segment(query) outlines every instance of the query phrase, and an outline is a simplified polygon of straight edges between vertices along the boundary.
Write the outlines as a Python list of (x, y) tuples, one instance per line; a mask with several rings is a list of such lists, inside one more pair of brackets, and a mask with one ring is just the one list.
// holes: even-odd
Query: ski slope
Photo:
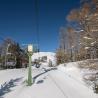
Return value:
[[(98, 98), (98, 95), (94, 94), (92, 90), (88, 88), (82, 80), (80, 75), (77, 75), (79, 70), (75, 69), (74, 66), (71, 70), (70, 68), (74, 65), (71, 63), (67, 64), (71, 67), (67, 67), (66, 71), (65, 68), (63, 65), (60, 65), (57, 69), (53, 70), (46, 71), (43, 69), (37, 69), (33, 67), (32, 68), (32, 78), (36, 77), (33, 85), (29, 87), (28, 85), (27, 87), (25, 82), (24, 82), (27, 78), (27, 69), (16, 69), (4, 70), (0, 71), (0, 85), (2, 85), (2, 87), (0, 89), (0, 98), (33, 98)], [(8, 87), (4, 87), (5, 81), (7, 86), (8, 84)], [(12, 83), (13, 85), (12, 87), (10, 82), (12, 79)], [(51, 68), (46, 68), (49, 69)], [(77, 77), (79, 78), (76, 78)]]
[[(88, 88), (86, 84), (84, 82), (82, 78), (82, 76), (80, 70), (77, 66), (79, 65), (77, 64), (79, 63), (76, 62), (72, 63), (62, 64), (55, 68), (53, 67), (51, 68), (46, 66), (40, 65), (43, 67), (38, 68), (38, 69), (33, 66), (32, 67), (32, 75), (33, 85), (31, 86), (27, 86), (26, 80), (28, 75), (28, 69), (26, 68), (18, 69), (14, 69), (0, 70), (0, 98), (98, 98), (98, 95), (94, 93), (92, 89)], [(47, 54), (47, 57), (52, 60), (55, 61), (54, 54), (51, 53), (43, 53), (39, 55), (41, 56), (42, 56)], [(32, 59), (34, 58), (38, 58), (38, 57), (37, 54), (33, 55)]]

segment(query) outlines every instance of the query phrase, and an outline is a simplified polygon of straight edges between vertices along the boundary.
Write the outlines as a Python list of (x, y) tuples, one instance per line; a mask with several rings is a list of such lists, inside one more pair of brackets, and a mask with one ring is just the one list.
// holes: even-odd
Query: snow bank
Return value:
[[(25, 79), (26, 76), (27, 78), (27, 70), (23, 68), (21, 69), (12, 69), (0, 70), (0, 85), (5, 84), (3, 83), (8, 83), (12, 78), (13, 80), (21, 78), (22, 80), (26, 80)], [(25, 77), (24, 77), (24, 76), (25, 76)]]
[[(84, 85), (90, 89), (94, 92), (93, 89), (94, 91), (94, 82), (96, 77), (96, 73), (98, 73), (98, 70), (93, 69), (91, 70), (88, 68), (79, 68), (79, 64), (78, 66), (79, 62), (71, 62), (73, 63), (62, 64), (58, 66), (58, 69), (66, 74), (70, 77), (77, 81), (78, 82)], [(83, 60), (82, 63), (84, 63)]]
[(58, 68), (60, 70), (64, 72), (70, 76), (71, 77), (80, 82), (84, 84), (81, 72), (79, 68), (78, 67), (78, 63), (76, 62), (71, 62), (73, 63), (68, 63), (59, 65)]

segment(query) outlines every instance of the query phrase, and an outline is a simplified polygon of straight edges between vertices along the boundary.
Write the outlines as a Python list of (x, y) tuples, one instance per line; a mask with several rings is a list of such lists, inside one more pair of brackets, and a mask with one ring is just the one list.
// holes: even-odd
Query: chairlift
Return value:
[(33, 66), (37, 67), (35, 68), (40, 68), (40, 64), (41, 65), (38, 59), (35, 59), (33, 63)]

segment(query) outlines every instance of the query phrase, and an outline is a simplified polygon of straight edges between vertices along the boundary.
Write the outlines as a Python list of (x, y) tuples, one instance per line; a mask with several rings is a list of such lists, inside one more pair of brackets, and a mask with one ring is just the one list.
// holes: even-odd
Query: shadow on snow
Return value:
[[(34, 77), (33, 78), (33, 83), (35, 83), (36, 79), (42, 75), (48, 72), (53, 70), (57, 70), (57, 68), (53, 68), (47, 69), (43, 68), (44, 70), (45, 71), (39, 74)], [(43, 80), (39, 80), (38, 82), (37, 80), (37, 84), (43, 83)]]
[(12, 90), (10, 89), (14, 87), (18, 85), (16, 83), (20, 81), (22, 78), (23, 77), (20, 78), (12, 79), (7, 83), (6, 81), (5, 83), (1, 85), (0, 90), (0, 98), (5, 98), (3, 96), (7, 93), (11, 92)]

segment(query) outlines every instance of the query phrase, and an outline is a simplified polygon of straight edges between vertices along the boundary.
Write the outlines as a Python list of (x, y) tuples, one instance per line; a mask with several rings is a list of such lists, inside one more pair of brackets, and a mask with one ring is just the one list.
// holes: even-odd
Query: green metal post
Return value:
[(32, 54), (30, 53), (28, 54), (29, 58), (29, 62), (28, 75), (28, 86), (31, 86), (32, 84), (32, 73), (31, 62), (31, 58)]

